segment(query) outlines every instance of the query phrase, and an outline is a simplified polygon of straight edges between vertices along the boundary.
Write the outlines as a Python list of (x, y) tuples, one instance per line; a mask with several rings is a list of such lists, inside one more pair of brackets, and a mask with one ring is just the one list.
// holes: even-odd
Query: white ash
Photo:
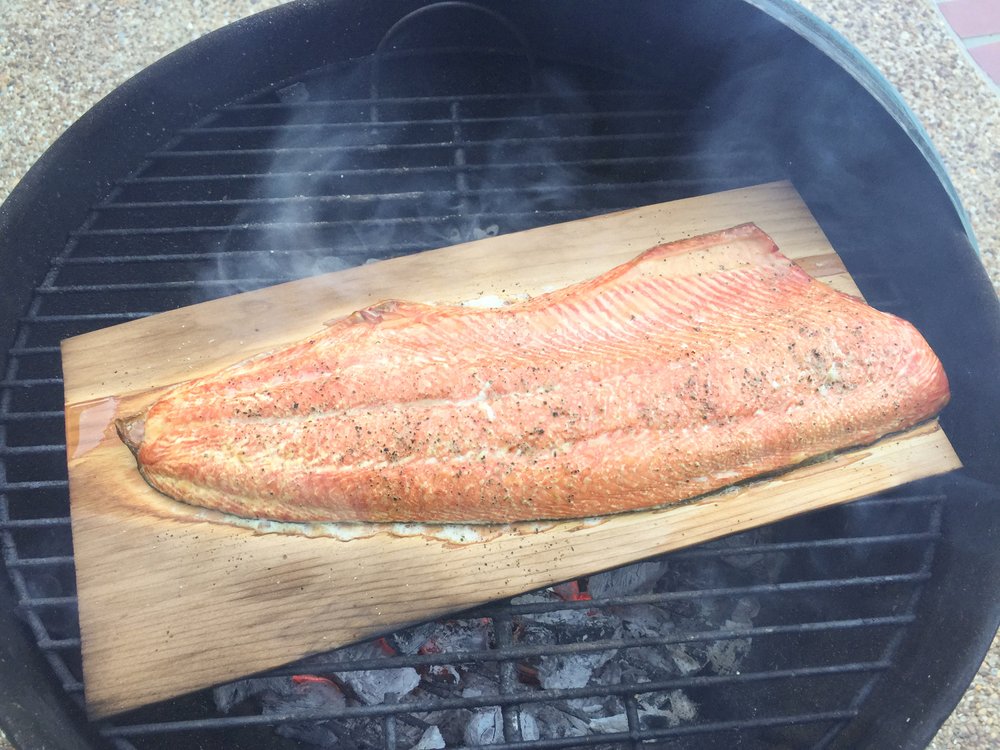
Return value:
[(428, 622), (398, 632), (387, 638), (389, 643), (402, 654), (410, 655), (418, 653), (421, 648), (437, 631), (443, 627), (443, 623), (435, 622)]
[(534, 741), (541, 738), (539, 727), (537, 722), (533, 715), (525, 710), (520, 710), (515, 715), (515, 720), (521, 736), (521, 741)]
[(752, 643), (752, 639), (745, 638), (723, 641), (717, 641), (710, 644), (706, 651), (709, 663), (714, 672), (721, 675), (737, 674), (741, 664), (750, 650)]
[(465, 744), (475, 746), (496, 744), (504, 741), (503, 726), (501, 711), (498, 707), (476, 709), (468, 720), (463, 737)]
[(538, 669), (538, 676), (541, 686), (546, 689), (561, 689), (585, 687), (590, 681), (593, 672), (605, 664), (616, 654), (615, 650), (601, 652), (577, 654), (559, 654), (542, 657)]
[(677, 676), (684, 674), (678, 667), (675, 655), (677, 647), (673, 646), (649, 646), (627, 649), (622, 655), (620, 660), (622, 665), (622, 679), (632, 683), (640, 683)]
[[(655, 702), (645, 697), (639, 700), (637, 710), (640, 727), (644, 729), (675, 727), (695, 719), (697, 715), (697, 707), (681, 690), (675, 690)], [(590, 725), (595, 732), (606, 734), (629, 731), (627, 714), (622, 712), (614, 715), (593, 720)]]
[(299, 683), (287, 678), (286, 683), (290, 688), (277, 692), (266, 692), (263, 698), (263, 711), (264, 715), (277, 714), (304, 713), (343, 708), (346, 704), (345, 696), (338, 687), (330, 682), (322, 681), (312, 681)]
[(673, 621), (670, 614), (658, 606), (647, 604), (638, 604), (615, 608), (615, 614), (623, 621), (625, 632), (634, 637), (653, 637), (660, 635), (674, 627)]
[[(462, 739), (465, 744), (474, 746), (495, 744), (507, 741), (514, 741), (517, 737), (506, 738), (504, 732), (502, 712), (499, 707), (488, 707), (475, 710), (469, 719)], [(534, 741), (541, 738), (540, 727), (535, 717), (528, 710), (520, 710), (513, 713), (514, 727), (520, 735), (520, 741)]]
[(240, 680), (217, 687), (213, 691), (213, 699), (218, 710), (227, 714), (232, 708), (250, 698), (255, 697), (269, 690), (281, 691), (285, 689), (292, 683), (288, 677), (270, 677), (268, 678), (252, 678)]
[(346, 746), (342, 743), (340, 735), (336, 732), (325, 722), (300, 722), (292, 724), (282, 724), (276, 727), (275, 731), (280, 736), (316, 747), (334, 750), (347, 750)]
[[(499, 679), (497, 673), (486, 673), (476, 670), (468, 670), (463, 672), (463, 679), (458, 694), (466, 698), (470, 697), (491, 696), (499, 694)], [(494, 670), (496, 665), (490, 665)]]
[(525, 712), (532, 716), (539, 737), (556, 739), (587, 734), (590, 730), (590, 721), (579, 717), (574, 712), (563, 709), (557, 704), (546, 704), (534, 704), (528, 707)]
[(658, 581), (662, 578), (666, 568), (666, 562), (642, 562), (591, 576), (588, 581), (588, 591), (594, 599), (621, 596), (630, 594), (647, 593), (652, 591)]
[(681, 675), (686, 676), (699, 672), (705, 666), (705, 662), (698, 659), (688, 650), (676, 645), (669, 645), (664, 648), (669, 655), (671, 660)]
[[(388, 694), (392, 694), (398, 698), (410, 694), (420, 683), (420, 676), (411, 666), (396, 668), (337, 672), (334, 677), (348, 685), (363, 703), (373, 705), (384, 703)], [(341, 658), (367, 659), (384, 655), (379, 646), (374, 643), (367, 643), (342, 650), (337, 654)]]
[(439, 624), (434, 629), (427, 631), (425, 639), (418, 649), (424, 653), (451, 653), (483, 650), (489, 647), (491, 628), (489, 621), (475, 620), (473, 621), (451, 621)]
[(416, 745), (413, 746), (412, 750), (441, 750), (446, 747), (446, 743), (441, 733), (440, 729), (436, 726), (430, 726), (422, 734)]
[(227, 714), (236, 706), (251, 698), (259, 699), (264, 714), (279, 714), (340, 708), (346, 705), (344, 694), (337, 686), (328, 681), (322, 680), (298, 682), (287, 676), (280, 677), (256, 678), (246, 679), (218, 687), (212, 692), (217, 709)]

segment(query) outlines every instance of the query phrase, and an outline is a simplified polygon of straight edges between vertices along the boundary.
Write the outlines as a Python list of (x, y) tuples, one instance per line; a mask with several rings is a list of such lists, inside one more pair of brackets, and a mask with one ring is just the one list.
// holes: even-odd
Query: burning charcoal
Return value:
[[(551, 611), (528, 614), (520, 616), (522, 620), (549, 625), (555, 625), (561, 627), (574, 626), (586, 628), (593, 619), (585, 609), (556, 609)], [(548, 603), (559, 600), (553, 592), (541, 596), (538, 601)]]
[(336, 750), (348, 750), (348, 747), (343, 744), (340, 737), (326, 724), (322, 722), (302, 722), (294, 724), (282, 724), (276, 727), (275, 731), (278, 735), (309, 745), (321, 748), (336, 748)]
[(569, 699), (556, 704), (558, 708), (584, 721), (588, 721), (593, 717), (618, 713), (622, 709), (620, 701), (617, 696), (597, 696)]
[(704, 657), (700, 659), (695, 657), (690, 650), (685, 648), (681, 645), (666, 645), (665, 649), (676, 667), (679, 674), (685, 676), (696, 673), (702, 669), (708, 660), (704, 650), (700, 649), (698, 653)]
[(245, 679), (223, 685), (214, 689), (213, 694), (214, 701), (218, 710), (227, 714), (233, 707), (252, 697), (258, 696), (268, 691), (279, 692), (289, 688), (292, 684), (288, 677), (273, 677), (269, 678), (255, 678)]
[(550, 591), (564, 601), (572, 601), (589, 600), (592, 598), (589, 593), (581, 591), (579, 581), (573, 580), (550, 587)]
[(469, 710), (459, 709), (447, 709), (414, 714), (414, 716), (430, 728), (436, 728), (443, 740), (446, 747), (462, 744), (464, 732), (469, 714)]
[(615, 655), (615, 651), (577, 654), (562, 654), (542, 656), (538, 670), (539, 682), (544, 689), (555, 689), (578, 688), (587, 686), (594, 671), (602, 666)]
[(707, 648), (707, 657), (713, 671), (721, 675), (734, 674), (738, 672), (743, 660), (749, 652), (752, 644), (752, 639), (746, 638), (711, 642)]
[(540, 734), (538, 725), (534, 717), (526, 711), (522, 710), (515, 715), (520, 732), (522, 741), (534, 741), (540, 739)]
[(615, 608), (615, 613), (625, 624), (625, 632), (634, 637), (646, 637), (659, 635), (673, 627), (673, 620), (667, 612), (657, 606), (646, 604), (638, 604)]
[(519, 605), (546, 602), (552, 599), (545, 592), (535, 591), (534, 592), (530, 592), (514, 597), (510, 600), (512, 605)]
[(469, 745), (489, 745), (504, 741), (502, 716), (499, 707), (483, 708), (475, 710), (469, 720), (464, 733), (464, 742)]
[(418, 648), (419, 653), (451, 653), (465, 651), (476, 651), (488, 648), (491, 627), (489, 619), (465, 621), (450, 621), (442, 624), (438, 622), (435, 629), (427, 633), (424, 641)]
[(589, 577), (588, 590), (593, 598), (598, 599), (652, 591), (666, 570), (666, 562), (641, 562)]
[[(235, 706), (250, 698), (259, 698), (262, 714), (275, 716), (319, 712), (342, 708), (347, 704), (341, 690), (330, 680), (309, 675), (299, 675), (292, 677), (252, 678), (221, 686), (214, 691), (214, 697), (217, 708), (226, 714)], [(320, 747), (342, 747), (337, 736), (323, 721), (303, 721), (279, 724), (276, 730), (280, 735)]]
[[(681, 690), (675, 690), (665, 696), (658, 696), (659, 700), (654, 703), (647, 698), (639, 701), (638, 714), (640, 726), (645, 729), (652, 729), (664, 727), (674, 727), (684, 722), (693, 720), (697, 714), (697, 707)], [(596, 718), (589, 723), (592, 731), (601, 734), (629, 732), (627, 715), (622, 712), (611, 716)]]
[(442, 625), (437, 622), (427, 622), (395, 633), (387, 638), (392, 647), (402, 654), (411, 655), (416, 654), (423, 645)]
[(412, 750), (441, 750), (447, 746), (440, 730), (437, 726), (429, 726), (423, 733), (416, 745), (413, 746)]
[[(496, 695), (499, 691), (499, 678), (496, 672), (489, 674), (484, 674), (477, 670), (475, 671), (470, 670), (464, 674), (463, 684), (461, 692), (462, 697), (472, 697), (488, 695)], [(495, 665), (488, 665), (494, 668), (495, 670)]]
[[(553, 738), (560, 738), (578, 736), (588, 733), (588, 721), (580, 718), (572, 712), (560, 709), (557, 705), (547, 703), (545, 704), (534, 704), (526, 708), (521, 714), (531, 714), (540, 737)], [(529, 738), (524, 736), (525, 741)]]
[(615, 685), (620, 684), (623, 680), (623, 660), (619, 653), (618, 657), (609, 661), (599, 670), (595, 670), (594, 676), (591, 679), (591, 684), (602, 685)]
[(426, 668), (426, 675), (436, 680), (449, 682), (452, 684), (458, 684), (461, 680), (461, 675), (453, 665), (431, 665)]
[(665, 647), (651, 646), (628, 649), (626, 662), (641, 669), (651, 678), (659, 678), (672, 676), (676, 674), (676, 667), (672, 656)]
[(682, 690), (674, 690), (668, 693), (643, 696), (640, 700), (640, 724), (645, 728), (657, 728), (664, 725), (671, 727), (677, 726), (682, 723), (692, 721), (697, 715), (697, 706)]
[[(348, 685), (362, 702), (370, 705), (384, 703), (387, 694), (393, 693), (398, 697), (405, 696), (414, 690), (420, 682), (420, 678), (416, 670), (410, 667), (345, 671), (336, 673), (337, 678)], [(338, 651), (338, 656), (347, 659), (366, 659), (385, 655), (383, 648), (378, 642), (369, 642)]]
[(596, 718), (591, 721), (589, 725), (590, 729), (595, 733), (599, 734), (622, 733), (629, 731), (628, 720), (625, 713), (620, 713), (611, 716)]
[(398, 697), (406, 695), (413, 691), (420, 682), (420, 678), (415, 669), (408, 667), (394, 669), (370, 670), (337, 673), (337, 677), (349, 685), (359, 699), (365, 704), (374, 705), (385, 702), (387, 694), (393, 694)]
[(320, 678), (309, 679), (308, 681), (297, 681), (293, 678), (281, 678), (280, 689), (267, 691), (262, 694), (263, 715), (307, 712), (330, 709), (343, 708), (347, 703), (341, 690), (331, 681)]
[(752, 626), (753, 620), (758, 614), (760, 610), (760, 605), (756, 600), (745, 597), (738, 600), (726, 623), (726, 627)]

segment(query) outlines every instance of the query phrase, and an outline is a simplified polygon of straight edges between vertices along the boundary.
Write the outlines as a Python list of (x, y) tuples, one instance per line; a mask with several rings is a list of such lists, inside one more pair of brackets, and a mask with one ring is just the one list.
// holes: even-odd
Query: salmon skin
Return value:
[(293, 521), (427, 522), (496, 523), (603, 515), (672, 503), (903, 430), (936, 415), (950, 397), (942, 364), (913, 326), (813, 279), (784, 256), (764, 232), (750, 224), (659, 246), (591, 280), (503, 308), (483, 309), (390, 301), (358, 311), (305, 340), (180, 385), (151, 405), (146, 412), (118, 423), (119, 433), (135, 454), (139, 469), (150, 485), (177, 500), (246, 517)]

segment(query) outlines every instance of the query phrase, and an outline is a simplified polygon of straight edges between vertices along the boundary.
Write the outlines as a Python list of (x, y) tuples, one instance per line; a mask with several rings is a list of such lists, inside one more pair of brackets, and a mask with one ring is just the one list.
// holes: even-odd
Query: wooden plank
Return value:
[(477, 542), (460, 544), (431, 535), (397, 536), (384, 529), (350, 541), (298, 533), (264, 533), (230, 524), (155, 493), (139, 476), (131, 455), (114, 433), (113, 420), (141, 409), (165, 386), (211, 371), (256, 352), (309, 335), (328, 320), (389, 297), (455, 303), (485, 295), (535, 294), (598, 274), (656, 244), (753, 220), (773, 237), (785, 253), (818, 278), (847, 291), (858, 291), (807, 209), (789, 185), (778, 183), (627, 211), (420, 254), (210, 302), (70, 339), (63, 343), (69, 473), (87, 704), (92, 717), (103, 716), (258, 671), (440, 614), (625, 563), (871, 493), (960, 466), (937, 422), (825, 461), (682, 505), (588, 522), (564, 522), (537, 529), (493, 529)]

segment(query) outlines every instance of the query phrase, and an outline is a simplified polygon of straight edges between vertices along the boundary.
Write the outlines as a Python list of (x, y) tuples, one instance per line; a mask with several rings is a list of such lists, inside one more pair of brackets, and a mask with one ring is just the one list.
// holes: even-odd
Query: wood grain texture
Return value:
[(348, 541), (294, 534), (264, 534), (212, 520), (153, 491), (139, 476), (132, 456), (114, 433), (113, 420), (144, 408), (163, 388), (319, 330), (324, 322), (387, 298), (454, 303), (485, 295), (533, 295), (599, 274), (654, 245), (750, 221), (771, 235), (785, 254), (815, 276), (850, 294), (858, 291), (809, 212), (789, 184), (778, 183), (641, 208), (432, 251), (200, 304), (63, 341), (69, 476), (87, 706), (96, 718), (235, 678), (441, 614), (615, 566), (858, 497), (960, 466), (937, 422), (812, 465), (679, 506), (611, 517), (597, 523), (561, 522), (533, 532), (511, 529), (463, 546), (426, 536), (394, 536), (386, 531)]

